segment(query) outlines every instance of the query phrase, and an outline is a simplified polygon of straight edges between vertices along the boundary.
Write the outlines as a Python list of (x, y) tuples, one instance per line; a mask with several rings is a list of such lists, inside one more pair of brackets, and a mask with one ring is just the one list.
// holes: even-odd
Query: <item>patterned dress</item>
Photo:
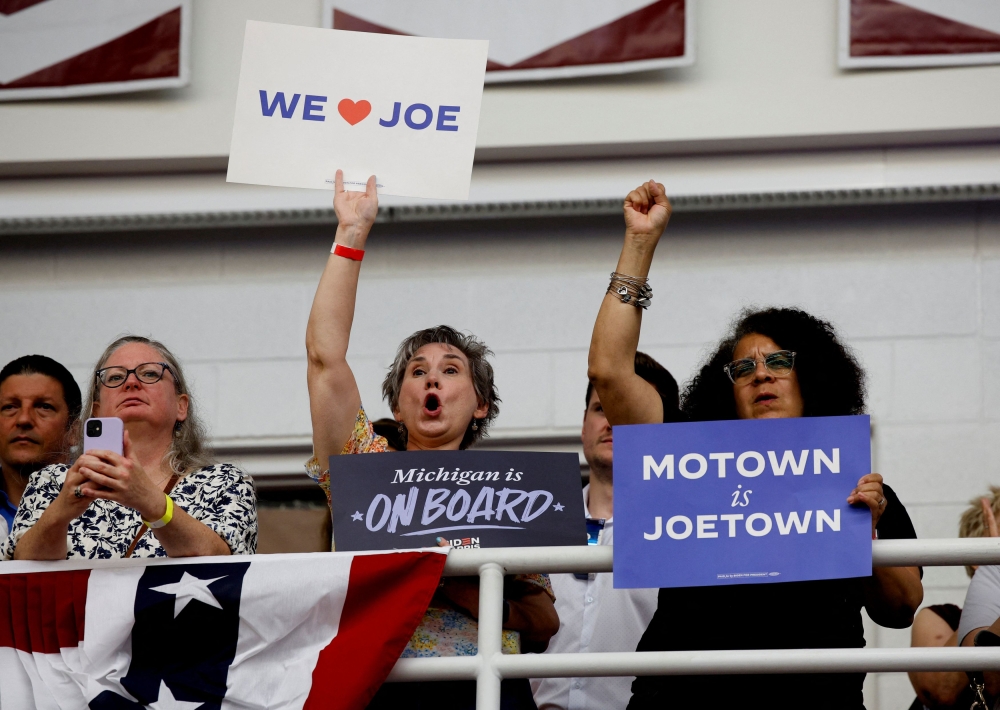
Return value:
[[(478, 622), (456, 608), (441, 594), (436, 594), (422, 620), (403, 653), (402, 658), (476, 655), (478, 649)], [(377, 453), (390, 451), (386, 438), (376, 435), (363, 407), (358, 412), (353, 433), (340, 454)], [(543, 574), (529, 574), (505, 577), (505, 596), (515, 596), (526, 588), (540, 588), (554, 600), (555, 598), (548, 576)], [(315, 456), (306, 463), (307, 474), (320, 485), (332, 507), (329, 482), (330, 472), (328, 468), (323, 468)], [(506, 654), (520, 654), (520, 635), (518, 631), (503, 629), (502, 652)]]
[[(251, 478), (240, 469), (230, 464), (217, 464), (196, 470), (179, 479), (170, 494), (176, 505), (217, 533), (228, 545), (233, 554), (253, 554), (256, 550), (258, 526), (254, 485)], [(95, 499), (83, 514), (69, 524), (67, 536), (68, 558), (108, 559), (122, 557), (143, 525), (137, 511), (109, 500)], [(58, 463), (42, 469), (31, 476), (23, 495), (10, 535), (3, 544), (2, 559), (11, 560), (20, 539), (37, 521), (60, 492), (69, 467)], [(153, 534), (147, 530), (137, 544), (131, 557), (166, 557), (167, 553)]]

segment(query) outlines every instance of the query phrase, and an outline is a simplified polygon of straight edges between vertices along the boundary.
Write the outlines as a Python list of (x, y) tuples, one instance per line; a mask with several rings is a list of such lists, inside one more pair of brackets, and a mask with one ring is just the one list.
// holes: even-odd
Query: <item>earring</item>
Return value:
[(474, 419), (471, 427), (473, 431), (477, 431), (478, 429), (478, 421)]
[(397, 426), (397, 430), (400, 436), (402, 437), (406, 435), (406, 431), (405, 426), (404, 424), (400, 422)]

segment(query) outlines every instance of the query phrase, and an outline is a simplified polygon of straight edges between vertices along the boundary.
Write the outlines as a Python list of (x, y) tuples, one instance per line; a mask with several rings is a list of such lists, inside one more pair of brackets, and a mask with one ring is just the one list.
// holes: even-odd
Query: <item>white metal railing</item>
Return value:
[[(612, 572), (614, 549), (610, 546), (460, 549), (450, 551), (444, 574), (448, 576), (480, 576), (479, 650), (476, 656), (401, 659), (397, 662), (387, 681), (477, 680), (477, 710), (500, 710), (500, 679), (554, 677), (844, 672), (890, 672), (913, 671), (1000, 670), (1000, 649), (981, 648), (807, 649), (537, 654), (505, 655), (501, 653), (503, 576), (507, 574), (538, 573)], [(873, 541), (873, 566), (945, 566), (971, 564), (1000, 564), (1000, 538), (880, 540)]]

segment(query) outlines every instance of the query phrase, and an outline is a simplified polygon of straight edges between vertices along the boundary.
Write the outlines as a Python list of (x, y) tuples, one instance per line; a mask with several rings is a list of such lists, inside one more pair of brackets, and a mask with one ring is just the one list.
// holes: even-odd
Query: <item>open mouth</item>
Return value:
[(428, 394), (425, 400), (424, 407), (425, 411), (429, 413), (434, 414), (439, 411), (441, 406), (439, 398), (434, 394)]
[(771, 401), (777, 399), (777, 396), (769, 393), (762, 393), (755, 398), (754, 403), (758, 403)]

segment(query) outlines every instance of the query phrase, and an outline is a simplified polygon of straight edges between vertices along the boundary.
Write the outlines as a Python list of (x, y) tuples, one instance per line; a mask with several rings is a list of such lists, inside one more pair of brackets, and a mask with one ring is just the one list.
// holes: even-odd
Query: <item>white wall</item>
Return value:
[[(837, 11), (835, 0), (696, 0), (696, 62), (694, 67), (618, 77), (488, 87), (485, 92), (478, 144), (486, 153), (529, 147), (617, 145), (632, 153), (641, 145), (664, 150), (770, 141), (771, 146), (799, 144), (807, 137), (824, 136), (851, 143), (872, 135), (914, 132), (952, 133), (985, 129), (996, 138), (1000, 111), (1000, 92), (984, 89), (1000, 83), (1000, 66), (843, 72), (836, 67)], [(39, 161), (157, 160), (167, 158), (222, 158), (228, 154), (245, 19), (319, 26), (320, 0), (196, 0), (195, 5), (192, 85), (186, 89), (74, 100), (0, 104), (0, 175), (14, 164)]]
[[(657, 296), (645, 317), (642, 345), (683, 381), (739, 308), (751, 304), (796, 304), (833, 321), (858, 352), (869, 372), (877, 467), (906, 503), (920, 536), (953, 537), (966, 501), (1000, 479), (996, 464), (1000, 448), (1000, 218), (998, 205), (984, 204), (676, 216), (658, 252), (651, 279)], [(320, 229), (138, 233), (95, 238), (59, 237), (8, 238), (0, 244), (0, 361), (37, 351), (67, 362), (82, 380), (104, 345), (121, 331), (146, 333), (165, 340), (185, 362), (215, 438), (306, 441), (309, 433), (303, 338), (309, 305), (332, 235)], [(502, 407), (496, 435), (576, 436), (582, 412), (587, 350), (593, 321), (621, 242), (619, 219), (377, 227), (364, 266), (350, 358), (372, 415), (386, 412), (377, 395), (382, 373), (400, 339), (418, 328), (444, 322), (475, 332), (494, 347)], [(966, 580), (962, 569), (927, 569), (926, 602), (962, 602)], [(910, 697), (905, 676), (886, 676), (872, 686), (884, 696), (869, 708), (904, 707)], [(906, 645), (909, 633), (879, 630), (869, 642)]]

